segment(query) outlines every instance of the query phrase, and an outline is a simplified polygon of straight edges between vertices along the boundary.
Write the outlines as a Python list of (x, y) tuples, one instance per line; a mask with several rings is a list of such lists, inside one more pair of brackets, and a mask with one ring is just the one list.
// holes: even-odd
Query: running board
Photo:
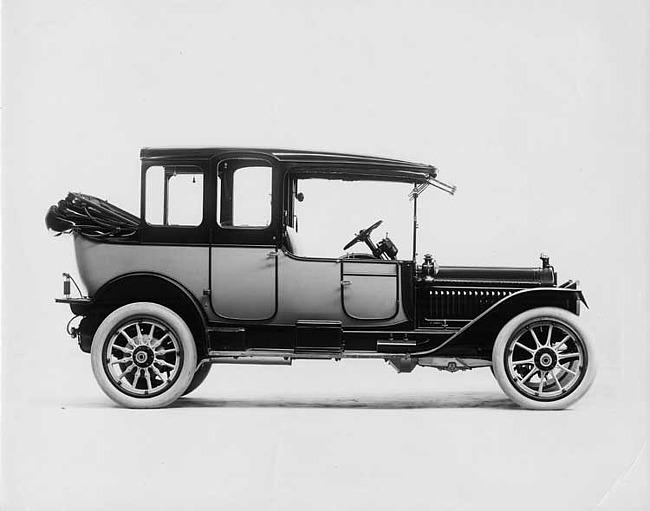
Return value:
[[(208, 351), (208, 360), (253, 359), (257, 358), (268, 359), (321, 359), (325, 360), (332, 359), (350, 358), (355, 359), (378, 359), (382, 360), (386, 358), (396, 356), (396, 354), (387, 354), (383, 353), (358, 351), (326, 352), (299, 352), (292, 350), (280, 350), (265, 349), (260, 350), (228, 351)], [(406, 352), (398, 355), (397, 356), (407, 356)]]
[(244, 351), (209, 351), (208, 356), (200, 363), (247, 364), (272, 365), (291, 365), (294, 360), (302, 359), (339, 360), (343, 358), (360, 359), (373, 359), (384, 360), (399, 372), (410, 372), (417, 366), (434, 367), (438, 369), (453, 372), (491, 366), (491, 361), (482, 359), (459, 357), (438, 357), (432, 356), (412, 357), (405, 353), (395, 354), (368, 352), (345, 351), (337, 353), (325, 353), (321, 352), (301, 353), (290, 350), (248, 350)]
[(416, 340), (404, 338), (406, 339), (395, 340), (391, 338), (389, 339), (381, 339), (377, 341), (377, 351), (381, 351), (392, 354), (395, 353), (403, 353), (408, 352), (417, 346)]
[(210, 352), (208, 362), (214, 364), (243, 364), (258, 365), (292, 365), (292, 359), (284, 357), (262, 357), (264, 356), (251, 357), (222, 356), (214, 352)]

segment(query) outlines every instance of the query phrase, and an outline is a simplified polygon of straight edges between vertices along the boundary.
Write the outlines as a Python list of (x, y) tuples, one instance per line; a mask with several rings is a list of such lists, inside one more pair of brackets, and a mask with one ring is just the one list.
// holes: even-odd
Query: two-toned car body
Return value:
[[(141, 209), (139, 217), (93, 197), (72, 193), (47, 213), (47, 226), (56, 231), (73, 233), (78, 273), (86, 292), (74, 299), (69, 292), (59, 302), (67, 303), (82, 322), (72, 331), (82, 350), (91, 353), (94, 372), (105, 393), (122, 405), (136, 407), (164, 406), (199, 386), (214, 363), (250, 363), (289, 364), (296, 359), (372, 358), (387, 361), (400, 372), (409, 372), (418, 364), (452, 371), (491, 366), (502, 388), (519, 405), (534, 408), (562, 408), (574, 402), (587, 391), (596, 373), (590, 339), (577, 319), (584, 297), (573, 280), (559, 286), (547, 256), (537, 268), (500, 268), (439, 266), (428, 254), (420, 264), (416, 261), (417, 199), (429, 185), (453, 194), (455, 188), (438, 181), (436, 167), (398, 160), (342, 154), (278, 150), (214, 148), (141, 150)], [(343, 250), (362, 242), (369, 248), (365, 253), (344, 253), (337, 258), (302, 256), (297, 243), (296, 201), (302, 201), (298, 183), (311, 179), (398, 182), (413, 185), (413, 248), (410, 259), (397, 259), (398, 250), (388, 236), (375, 245), (370, 235), (380, 222), (360, 231)]]

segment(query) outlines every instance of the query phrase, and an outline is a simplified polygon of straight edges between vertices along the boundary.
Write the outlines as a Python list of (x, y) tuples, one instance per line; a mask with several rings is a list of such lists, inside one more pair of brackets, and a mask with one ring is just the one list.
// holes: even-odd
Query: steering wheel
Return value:
[(380, 220), (373, 224), (369, 227), (360, 231), (351, 241), (344, 246), (343, 250), (347, 250), (355, 244), (361, 241), (368, 241), (370, 233), (382, 224), (384, 220)]

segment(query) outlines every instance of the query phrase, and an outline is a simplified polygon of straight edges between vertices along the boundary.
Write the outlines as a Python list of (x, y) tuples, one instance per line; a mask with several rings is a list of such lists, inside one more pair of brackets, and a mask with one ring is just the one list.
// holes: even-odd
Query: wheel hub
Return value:
[(133, 353), (133, 361), (137, 367), (142, 368), (146, 368), (150, 367), (153, 363), (154, 359), (154, 353), (152, 349), (147, 346), (138, 346)]
[(121, 392), (127, 395), (138, 397), (149, 397), (161, 394), (174, 385), (183, 366), (183, 352), (181, 343), (175, 332), (165, 323), (148, 317), (144, 318), (132, 317), (116, 326), (114, 332), (105, 347), (104, 369), (112, 384)]
[(584, 376), (586, 355), (584, 345), (574, 331), (567, 325), (552, 318), (544, 318), (524, 325), (509, 342), (509, 349), (506, 355), (506, 368), (508, 378), (518, 392), (529, 398), (539, 401), (551, 401), (563, 398), (577, 388)]
[(543, 371), (548, 371), (553, 369), (556, 365), (558, 360), (556, 352), (552, 349), (547, 347), (542, 347), (535, 352), (534, 360), (535, 366), (539, 369)]

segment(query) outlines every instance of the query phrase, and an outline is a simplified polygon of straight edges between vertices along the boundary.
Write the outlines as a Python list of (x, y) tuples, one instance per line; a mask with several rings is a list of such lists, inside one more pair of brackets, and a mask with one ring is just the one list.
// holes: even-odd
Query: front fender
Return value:
[(557, 307), (579, 315), (580, 311), (580, 302), (587, 304), (582, 291), (578, 289), (564, 288), (535, 288), (521, 290), (505, 297), (491, 306), (463, 327), (443, 343), (437, 346), (428, 347), (412, 356), (423, 356), (432, 354), (441, 355), (449, 354), (458, 356), (462, 355), (490, 359), (494, 342), (501, 328), (511, 319), (521, 313), (534, 308), (543, 307)]

